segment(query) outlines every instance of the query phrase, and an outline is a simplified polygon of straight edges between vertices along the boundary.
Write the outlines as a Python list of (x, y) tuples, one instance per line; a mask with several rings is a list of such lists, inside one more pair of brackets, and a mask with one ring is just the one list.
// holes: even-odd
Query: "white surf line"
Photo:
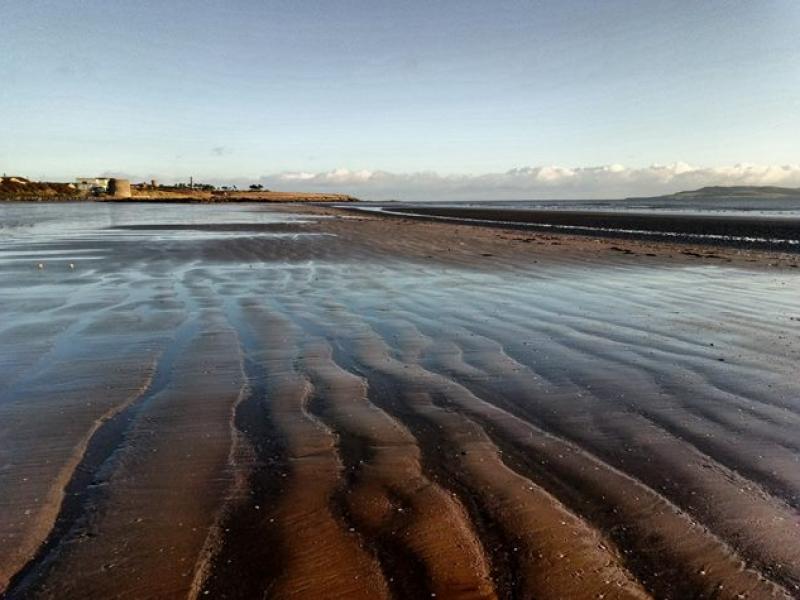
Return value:
[(417, 217), (454, 222), (465, 222), (483, 224), (496, 224), (530, 228), (543, 228), (595, 232), (623, 233), (656, 237), (661, 236), (680, 238), (692, 238), (708, 240), (736, 241), (740, 242), (778, 244), (794, 246), (800, 246), (800, 240), (777, 238), (768, 238), (744, 236), (733, 236), (718, 234), (703, 234), (650, 230), (596, 227), (575, 225), (567, 225), (532, 222), (480, 219), (474, 218), (449, 216), (387, 210), (381, 207), (347, 207), (355, 210), (407, 217)]

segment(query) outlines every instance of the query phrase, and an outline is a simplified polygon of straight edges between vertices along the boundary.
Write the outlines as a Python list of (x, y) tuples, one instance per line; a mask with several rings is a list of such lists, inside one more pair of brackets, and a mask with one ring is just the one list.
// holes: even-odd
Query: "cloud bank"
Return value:
[(642, 168), (631, 168), (617, 164), (587, 167), (540, 166), (517, 168), (505, 172), (476, 175), (443, 175), (432, 172), (398, 173), (378, 171), (338, 169), (322, 173), (288, 172), (260, 177), (259, 182), (269, 189), (293, 191), (324, 191), (348, 193), (363, 199), (437, 200), (546, 199), (613, 198), (667, 194), (712, 185), (751, 185), (800, 187), (800, 165), (769, 166), (745, 164), (721, 167), (697, 167), (681, 162), (666, 165), (654, 165)]

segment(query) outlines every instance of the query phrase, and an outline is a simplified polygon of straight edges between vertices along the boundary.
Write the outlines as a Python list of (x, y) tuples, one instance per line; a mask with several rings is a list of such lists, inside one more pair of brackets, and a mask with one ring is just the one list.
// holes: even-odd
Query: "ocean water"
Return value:
[[(186, 205), (161, 203), (153, 204), (140, 204), (136, 203), (110, 204), (89, 202), (85, 203), (0, 203), (0, 243), (10, 243), (21, 244), (52, 243), (61, 239), (73, 241), (77, 239), (100, 238), (111, 235), (115, 238), (123, 236), (153, 239), (157, 235), (204, 236), (221, 236), (228, 233), (220, 230), (210, 231), (207, 226), (244, 224), (251, 225), (265, 225), (305, 222), (302, 218), (261, 211), (256, 204), (198, 204)], [(187, 228), (178, 232), (158, 231), (162, 226), (178, 223)], [(199, 226), (196, 231), (190, 230), (193, 225)], [(133, 225), (135, 229), (124, 231)]]
[(800, 217), (800, 198), (758, 198), (730, 197), (710, 199), (612, 199), (520, 200), (510, 201), (504, 200), (425, 202), (432, 205), (461, 206), (518, 209), (586, 211), (654, 213), (665, 214), (705, 214), (783, 216), (796, 218)]

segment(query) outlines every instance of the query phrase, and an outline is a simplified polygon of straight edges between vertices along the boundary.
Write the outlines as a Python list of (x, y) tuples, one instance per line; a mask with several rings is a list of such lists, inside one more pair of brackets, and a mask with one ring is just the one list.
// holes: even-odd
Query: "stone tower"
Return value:
[(129, 180), (125, 179), (112, 178), (109, 182), (108, 189), (109, 195), (115, 198), (130, 198), (132, 194), (131, 191), (131, 185)]

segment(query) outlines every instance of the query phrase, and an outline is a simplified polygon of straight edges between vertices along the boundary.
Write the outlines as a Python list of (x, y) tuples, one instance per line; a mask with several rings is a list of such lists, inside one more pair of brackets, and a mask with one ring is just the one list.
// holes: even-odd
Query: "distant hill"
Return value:
[(696, 190), (679, 192), (660, 196), (626, 198), (630, 200), (682, 200), (693, 199), (702, 200), (741, 198), (756, 199), (760, 198), (769, 199), (800, 199), (800, 188), (789, 188), (770, 186), (708, 186)]

